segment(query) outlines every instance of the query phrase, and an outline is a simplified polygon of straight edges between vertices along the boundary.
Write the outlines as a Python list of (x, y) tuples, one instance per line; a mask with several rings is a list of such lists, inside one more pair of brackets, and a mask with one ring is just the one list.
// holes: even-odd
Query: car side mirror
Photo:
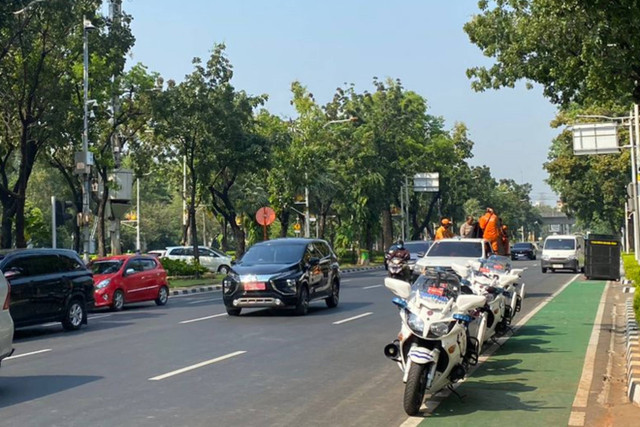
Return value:
[(320, 262), (320, 258), (316, 257), (311, 257), (308, 262), (309, 266), (315, 266), (319, 264)]
[(135, 270), (133, 268), (129, 268), (125, 270), (125, 276), (127, 276), (135, 273)]
[(21, 271), (14, 269), (4, 272), (4, 275), (7, 280), (18, 277), (21, 275)]

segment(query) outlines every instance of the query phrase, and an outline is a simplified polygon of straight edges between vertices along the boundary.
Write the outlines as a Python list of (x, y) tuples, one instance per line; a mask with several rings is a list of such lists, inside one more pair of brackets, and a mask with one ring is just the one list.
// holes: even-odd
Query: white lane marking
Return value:
[[(435, 411), (439, 404), (452, 394), (449, 390), (441, 391), (436, 400), (427, 400), (422, 406), (420, 411), (424, 416), (415, 417), (410, 417), (399, 427), (416, 427), (421, 423)], [(581, 276), (577, 274), (559, 289), (551, 295), (547, 297), (537, 306), (526, 315), (519, 320), (513, 327), (514, 332), (511, 336), (515, 335), (518, 329), (525, 324), (536, 314), (559, 294), (563, 291), (573, 282)], [(483, 352), (479, 359), (478, 363), (468, 373), (467, 378), (471, 377), (473, 373), (477, 369), (499, 348), (511, 337), (509, 336), (504, 336), (497, 340), (497, 344), (493, 344), (490, 348)], [(455, 391), (464, 381), (456, 383), (453, 387)]]
[(202, 367), (225, 360), (242, 354), (246, 353), (246, 351), (237, 351), (223, 356), (196, 364), (183, 368), (164, 374), (150, 378), (148, 379), (151, 381), (156, 381), (161, 380)]
[(375, 288), (381, 287), (384, 285), (372, 285), (374, 286), (369, 286), (361, 288), (363, 289), (363, 290)]
[(102, 315), (96, 315), (90, 316), (89, 315), (88, 320), (91, 320), (103, 318), (112, 316), (114, 314), (100, 314)]
[(585, 414), (586, 410), (595, 367), (595, 360), (597, 348), (600, 336), (608, 288), (610, 282), (607, 282), (601, 297), (595, 320), (585, 356), (581, 377), (572, 407), (573, 409), (570, 415), (569, 426), (583, 426), (585, 423)]
[(342, 279), (341, 282), (344, 283), (349, 282), (355, 280), (353, 279)]
[(53, 349), (42, 349), (44, 350), (40, 350), (22, 354), (16, 355), (9, 357), (5, 358), (4, 361), (6, 361), (23, 357), (32, 355), (39, 354), (47, 352), (49, 352)]
[(170, 295), (170, 298), (194, 298), (198, 297), (207, 296), (207, 294), (214, 293), (220, 293), (222, 289), (215, 289), (217, 290), (208, 291), (198, 292), (183, 294), (174, 295)]
[(338, 325), (347, 322), (362, 318), (370, 315), (374, 313), (372, 312), (368, 312), (349, 318), (338, 321), (332, 323), (335, 325)]
[(218, 314), (204, 317), (188, 320), (179, 322), (181, 324), (186, 324), (201, 321), (218, 317), (225, 316), (228, 314), (226, 313), (220, 313), (222, 314)]
[(187, 302), (187, 304), (196, 304), (210, 302), (216, 301), (220, 301), (223, 299), (221, 298), (214, 298), (216, 299), (211, 299), (199, 300), (195, 301)]

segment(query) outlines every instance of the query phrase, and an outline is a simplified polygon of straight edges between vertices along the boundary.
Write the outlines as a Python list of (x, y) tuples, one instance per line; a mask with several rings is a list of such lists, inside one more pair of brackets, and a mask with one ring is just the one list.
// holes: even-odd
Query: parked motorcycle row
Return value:
[(452, 270), (436, 269), (421, 275), (412, 283), (397, 277), (391, 270), (393, 263), (389, 264), (390, 277), (385, 278), (385, 286), (396, 296), (392, 301), (399, 309), (402, 325), (397, 339), (385, 347), (384, 352), (387, 357), (397, 363), (403, 373), (405, 388), (403, 402), (407, 415), (417, 415), (426, 395), (433, 395), (446, 388), (453, 390), (453, 385), (466, 377), (471, 366), (476, 365), (483, 346), (508, 332), (514, 317), (520, 310), (525, 293), (525, 285), (519, 281), (523, 269), (511, 269), (509, 263), (502, 257), (492, 256), (487, 259), (470, 262), (464, 265), (453, 264)]

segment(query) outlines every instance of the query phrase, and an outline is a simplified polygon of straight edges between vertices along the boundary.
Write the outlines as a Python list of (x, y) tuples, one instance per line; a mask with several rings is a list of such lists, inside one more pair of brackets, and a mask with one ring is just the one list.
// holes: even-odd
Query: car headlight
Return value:
[(575, 260), (578, 258), (574, 255), (570, 255), (566, 258), (569, 260)]
[(424, 331), (424, 321), (417, 315), (413, 313), (409, 312), (409, 315), (407, 319), (407, 323), (410, 328), (416, 333), (419, 335), (423, 335)]
[(550, 256), (548, 255), (542, 255), (542, 260), (549, 260), (550, 258)]
[(440, 337), (447, 334), (451, 329), (451, 322), (438, 322), (436, 323), (432, 323), (429, 329), (429, 334), (435, 337)]
[(239, 275), (233, 272), (229, 272), (229, 274), (224, 278), (222, 282), (223, 288), (223, 293), (227, 294), (232, 293), (240, 280), (240, 279)]
[(97, 289), (102, 289), (106, 287), (110, 284), (111, 278), (109, 278), (101, 281), (94, 287)]
[(285, 274), (273, 277), (270, 281), (272, 287), (276, 290), (282, 293), (287, 294), (295, 294), (297, 291), (298, 277), (292, 276), (290, 272)]

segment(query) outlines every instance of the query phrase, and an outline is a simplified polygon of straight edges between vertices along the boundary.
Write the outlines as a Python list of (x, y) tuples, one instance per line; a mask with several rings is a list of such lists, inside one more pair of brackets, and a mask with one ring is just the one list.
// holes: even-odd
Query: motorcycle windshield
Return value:
[(429, 308), (436, 309), (442, 309), (451, 299), (455, 299), (459, 296), (461, 286), (458, 277), (451, 273), (441, 272), (431, 273), (419, 276), (413, 284), (410, 299), (419, 298), (422, 304)]

